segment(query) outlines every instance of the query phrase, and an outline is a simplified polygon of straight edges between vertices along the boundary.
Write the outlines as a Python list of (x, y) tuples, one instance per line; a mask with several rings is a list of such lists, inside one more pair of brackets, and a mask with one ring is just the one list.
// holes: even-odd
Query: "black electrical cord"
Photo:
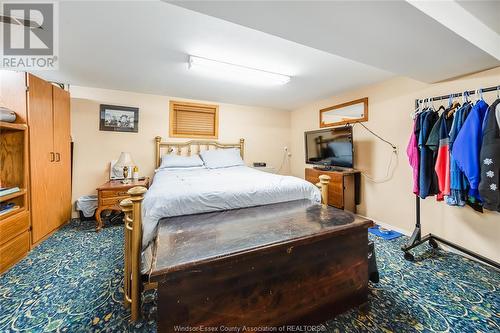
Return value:
[[(389, 181), (393, 176), (398, 163), (398, 151), (396, 146), (390, 142), (386, 140), (374, 132), (362, 123), (360, 122), (354, 122), (352, 126), (354, 129), (354, 125), (359, 124), (364, 127), (367, 131), (382, 141), (388, 144), (392, 149), (391, 157), (388, 164), (385, 177), (383, 179), (379, 180), (373, 178), (369, 175), (363, 172), (360, 173), (370, 181), (374, 183), (383, 183)], [(395, 157), (395, 163), (396, 163), (392, 169), (391, 173), (391, 169), (393, 162), (393, 157)]]
[(360, 122), (355, 122), (353, 125), (354, 128), (354, 125), (358, 124), (362, 126), (369, 132), (382, 141), (386, 143), (392, 147), (393, 151), (397, 151), (397, 147), (395, 145), (388, 141), (383, 138), (368, 128), (367, 126)]

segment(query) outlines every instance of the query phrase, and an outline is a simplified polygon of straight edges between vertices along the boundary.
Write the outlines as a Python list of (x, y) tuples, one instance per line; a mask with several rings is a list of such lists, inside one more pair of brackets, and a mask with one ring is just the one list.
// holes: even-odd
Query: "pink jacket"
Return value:
[(413, 193), (417, 195), (419, 194), (419, 157), (418, 144), (417, 139), (415, 133), (415, 128), (418, 117), (414, 123), (413, 130), (406, 150), (408, 157), (410, 165), (413, 171)]

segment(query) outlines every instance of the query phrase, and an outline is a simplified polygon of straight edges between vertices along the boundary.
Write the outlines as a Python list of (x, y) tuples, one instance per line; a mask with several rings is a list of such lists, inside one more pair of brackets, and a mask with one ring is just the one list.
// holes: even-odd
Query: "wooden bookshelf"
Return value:
[(0, 187), (19, 187), (20, 191), (6, 195), (0, 197), (0, 203), (12, 203), (19, 208), (0, 215), (0, 273), (4, 272), (25, 256), (30, 249), (31, 240), (30, 227), (29, 190), (28, 155), (28, 125), (21, 123), (14, 123), (0, 122)]

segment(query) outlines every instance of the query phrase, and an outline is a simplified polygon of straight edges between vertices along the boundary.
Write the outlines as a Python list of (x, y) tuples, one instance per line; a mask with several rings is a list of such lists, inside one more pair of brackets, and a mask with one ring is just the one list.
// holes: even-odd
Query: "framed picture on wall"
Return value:
[(130, 107), (110, 105), (100, 104), (100, 125), (99, 129), (103, 131), (131, 132), (138, 133), (138, 115), (139, 109), (134, 107)]

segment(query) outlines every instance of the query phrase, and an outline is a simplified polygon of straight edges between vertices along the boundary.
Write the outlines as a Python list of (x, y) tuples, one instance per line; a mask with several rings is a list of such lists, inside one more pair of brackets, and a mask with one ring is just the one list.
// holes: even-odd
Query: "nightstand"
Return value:
[(101, 212), (104, 210), (116, 210), (121, 211), (119, 204), (123, 199), (129, 198), (127, 191), (131, 188), (137, 186), (143, 186), (147, 188), (149, 187), (150, 180), (149, 177), (145, 177), (145, 179), (136, 181), (132, 180), (129, 184), (124, 184), (119, 180), (111, 180), (97, 188), (98, 194), (98, 206), (95, 214), (97, 223), (96, 230), (99, 231), (103, 227), (103, 223), (101, 217)]

